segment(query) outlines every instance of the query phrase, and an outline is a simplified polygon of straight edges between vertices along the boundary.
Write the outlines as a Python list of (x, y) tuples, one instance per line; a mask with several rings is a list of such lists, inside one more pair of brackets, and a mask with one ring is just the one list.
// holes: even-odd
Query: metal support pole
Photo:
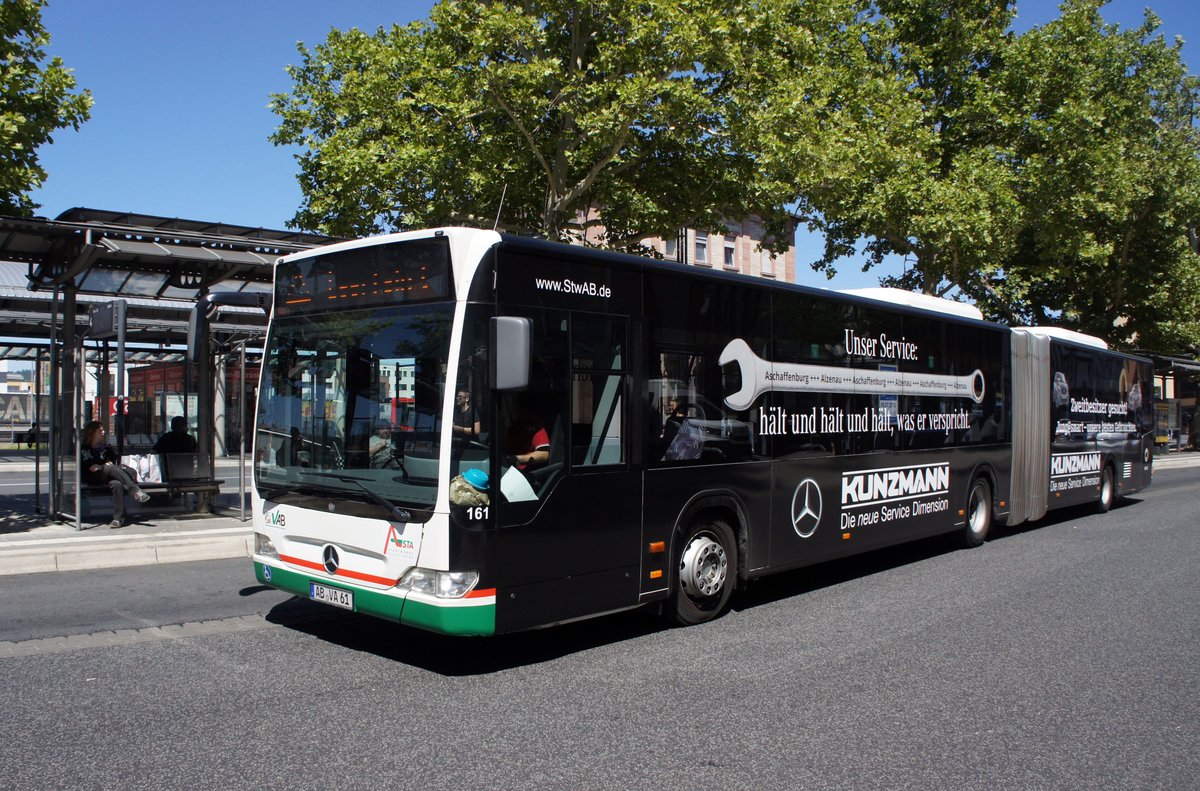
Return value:
[[(197, 438), (197, 447), (201, 457), (201, 461), (205, 466), (205, 475), (210, 479), (214, 478), (214, 460), (213, 401), (214, 397), (213, 376), (213, 356), (210, 334), (204, 333), (197, 341), (199, 349), (196, 377), (198, 425)], [(197, 493), (197, 512), (204, 514), (211, 514), (212, 507), (211, 496), (206, 492)]]
[(245, 505), (246, 499), (245, 455), (246, 435), (246, 340), (242, 340), (240, 347), (239, 408), (242, 412), (239, 416), (239, 506), (239, 518), (242, 523), (246, 521)]
[(75, 444), (75, 477), (75, 530), (82, 530), (81, 506), (82, 494), (82, 465), (81, 461), (82, 451), (82, 397), (84, 381), (83, 373), (85, 357), (82, 336), (76, 340), (76, 363), (74, 367), (75, 377), (74, 410)]
[(50, 351), (50, 405), (48, 417), (48, 505), (48, 512), (57, 519), (61, 509), (60, 479), (58, 473), (58, 458), (56, 438), (59, 425), (59, 404), (61, 396), (59, 377), (61, 370), (60, 359), (60, 346), (58, 332), (58, 288), (53, 293), (51, 308)]
[(42, 397), (42, 382), (43, 350), (39, 347), (37, 352), (34, 375), (35, 379), (34, 412), (32, 436), (35, 453), (34, 459), (35, 463), (35, 513), (41, 513), (40, 468), (40, 425)]
[(214, 387), (213, 392), (213, 425), (215, 448), (214, 457), (232, 455), (228, 442), (227, 389), (227, 370), (230, 355), (223, 347), (216, 356), (213, 372)]
[(117, 439), (117, 453), (119, 458), (124, 455), (125, 423), (126, 404), (125, 399), (125, 365), (126, 343), (126, 314), (123, 300), (116, 312), (119, 317), (117, 344), (116, 403), (117, 413), (114, 419)]
[[(104, 340), (99, 343), (98, 352), (100, 360), (96, 376), (96, 402), (99, 406), (94, 412), (95, 419), (100, 420), (106, 431), (112, 436), (116, 435), (115, 416), (113, 418), (113, 424), (110, 428), (110, 417), (109, 408), (111, 393), (109, 386), (110, 372), (110, 346), (108, 340)], [(119, 455), (121, 450), (118, 444), (117, 450)]]

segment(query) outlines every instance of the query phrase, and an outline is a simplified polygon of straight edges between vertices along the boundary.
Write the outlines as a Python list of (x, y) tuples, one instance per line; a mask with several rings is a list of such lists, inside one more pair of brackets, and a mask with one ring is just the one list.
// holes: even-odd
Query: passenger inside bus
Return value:
[(512, 465), (523, 471), (546, 465), (549, 461), (551, 444), (550, 437), (543, 420), (532, 411), (528, 406), (523, 404), (521, 409), (506, 435), (505, 454), (510, 457)]
[(310, 466), (310, 454), (303, 450), (303, 441), (299, 427), (293, 426), (290, 431), (290, 436), (282, 440), (276, 452), (275, 458), (277, 466)]
[(379, 469), (396, 469), (402, 467), (397, 448), (393, 442), (393, 427), (389, 421), (381, 421), (376, 424), (375, 432), (370, 438), (368, 446), (369, 467)]
[(461, 438), (467, 440), (473, 440), (479, 438), (481, 427), (479, 416), (473, 405), (470, 391), (466, 389), (459, 389), (456, 395), (456, 400), (453, 431), (456, 438)]

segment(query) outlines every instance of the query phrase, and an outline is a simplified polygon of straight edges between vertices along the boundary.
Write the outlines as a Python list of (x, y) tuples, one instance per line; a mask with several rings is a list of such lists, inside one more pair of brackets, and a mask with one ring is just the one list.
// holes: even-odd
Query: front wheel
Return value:
[(733, 529), (721, 519), (695, 524), (684, 532), (677, 556), (675, 590), (672, 598), (675, 606), (671, 608), (672, 620), (678, 624), (689, 625), (703, 623), (719, 616), (727, 606), (733, 590), (737, 564), (737, 552)]
[(992, 521), (992, 513), (991, 490), (988, 481), (983, 478), (978, 478), (973, 481), (968, 496), (966, 516), (967, 523), (962, 533), (962, 543), (968, 547), (976, 547), (982, 545), (989, 534)]
[(1111, 466), (1105, 466), (1102, 472), (1100, 486), (1100, 496), (1096, 506), (1099, 513), (1107, 513), (1113, 507), (1115, 500), (1115, 488), (1113, 471)]

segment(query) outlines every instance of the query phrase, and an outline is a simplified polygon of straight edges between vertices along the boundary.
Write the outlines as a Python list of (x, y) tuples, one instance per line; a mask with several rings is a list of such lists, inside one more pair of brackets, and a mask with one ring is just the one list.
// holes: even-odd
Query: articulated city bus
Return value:
[[(1149, 362), (1109, 351), (1087, 337), (1034, 329), (1017, 332), (982, 320), (974, 308), (913, 295), (840, 293), (471, 229), (449, 228), (370, 238), (291, 255), (279, 261), (259, 394), (254, 471), (254, 569), (260, 582), (327, 604), (442, 633), (487, 636), (649, 605), (680, 624), (701, 623), (723, 612), (735, 587), (757, 577), (937, 534), (957, 533), (968, 546), (981, 544), (994, 522), (1036, 519), (1054, 506), (1095, 502), (1102, 508), (1150, 483), (1153, 411)], [(394, 384), (402, 369), (411, 397), (403, 430), (395, 430)]]

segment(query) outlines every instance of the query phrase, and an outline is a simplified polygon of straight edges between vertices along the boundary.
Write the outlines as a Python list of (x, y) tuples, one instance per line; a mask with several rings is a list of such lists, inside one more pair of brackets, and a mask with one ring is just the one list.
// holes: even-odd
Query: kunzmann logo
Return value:
[(1051, 477), (1061, 477), (1087, 473), (1092, 473), (1100, 471), (1102, 466), (1102, 458), (1100, 453), (1065, 453), (1063, 454), (1053, 454), (1051, 461)]
[(930, 464), (842, 473), (841, 500), (843, 507), (856, 507), (888, 502), (914, 497), (949, 493), (949, 463)]

